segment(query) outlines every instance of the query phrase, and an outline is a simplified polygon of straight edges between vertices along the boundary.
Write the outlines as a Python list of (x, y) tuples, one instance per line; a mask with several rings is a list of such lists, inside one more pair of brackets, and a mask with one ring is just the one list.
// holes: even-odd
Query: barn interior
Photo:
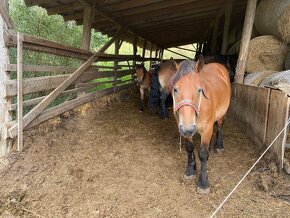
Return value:
[[(266, 168), (259, 168), (252, 173), (245, 189), (223, 213), (224, 217), (248, 216), (252, 213), (258, 216), (265, 213), (281, 214), (289, 205), (289, 201), (282, 199), (289, 187), (287, 180), (276, 175), (285, 169), (285, 152), (289, 146), (289, 128), (284, 128), (280, 137), (275, 138), (287, 122), (289, 117), (289, 93), (279, 87), (259, 87), (245, 85), (246, 66), (250, 41), (257, 35), (254, 25), (256, 7), (260, 1), (254, 0), (99, 0), (23, 0), (28, 7), (38, 6), (45, 9), (48, 15), (61, 15), (65, 21), (74, 21), (83, 28), (82, 42), (79, 48), (15, 31), (8, 9), (8, 0), (0, 1), (0, 51), (3, 57), (0, 62), (0, 103), (1, 107), (0, 122), (0, 155), (9, 165), (3, 170), (4, 181), (0, 181), (9, 199), (16, 199), (17, 205), (5, 204), (2, 208), (0, 199), (0, 216), (3, 209), (11, 212), (16, 208), (12, 215), (19, 215), (74, 216), (111, 217), (142, 216), (187, 217), (192, 215), (192, 207), (198, 217), (207, 217), (229, 190), (228, 184), (233, 186), (259, 155), (259, 151), (263, 150), (276, 138), (266, 163)], [(212, 196), (199, 197), (195, 190), (188, 190), (191, 184), (179, 179), (178, 173), (183, 170), (182, 153), (175, 153), (180, 148), (175, 146), (179, 136), (175, 129), (173, 117), (165, 122), (145, 114), (135, 114), (137, 98), (133, 77), (136, 62), (154, 63), (164, 61), (164, 52), (192, 43), (195, 56), (183, 58), (196, 59), (197, 55), (235, 57), (235, 74), (232, 86), (232, 97), (225, 129), (226, 143), (232, 145), (224, 155), (225, 160), (212, 153), (209, 173), (215, 183)], [(97, 51), (90, 50), (92, 29), (108, 36), (108, 42)], [(118, 54), (124, 40), (132, 44), (131, 55)], [(61, 57), (67, 64), (72, 60), (77, 61), (77, 65), (48, 63), (56, 57)], [(36, 63), (30, 62), (29, 57), (34, 55), (43, 56), (47, 62)], [(10, 197), (10, 186), (21, 187), (15, 191), (15, 196)], [(110, 54), (105, 51), (114, 44), (114, 53)], [(245, 208), (249, 206), (249, 210), (235, 210), (240, 205)], [(264, 197), (264, 192), (260, 192), (259, 186), (270, 194)], [(16, 61), (12, 58), (11, 53), (17, 53)], [(137, 55), (137, 47), (142, 49), (141, 55)], [(37, 200), (39, 189), (44, 192)], [(271, 196), (282, 200), (277, 203)], [(174, 201), (168, 196), (174, 196), (178, 196)], [(263, 199), (263, 208), (258, 202)], [(194, 142), (198, 145), (199, 139), (195, 138)], [(200, 201), (192, 201), (192, 196)], [(237, 170), (231, 172), (231, 166)], [(72, 198), (72, 192), (78, 193)], [(57, 198), (59, 192), (63, 197)], [(94, 193), (101, 197), (96, 199)], [(206, 206), (201, 202), (209, 202)], [(20, 184), (23, 177), (24, 185)], [(263, 174), (257, 179), (257, 174)], [(227, 166), (221, 170), (220, 166)], [(166, 152), (170, 153), (164, 158)]]

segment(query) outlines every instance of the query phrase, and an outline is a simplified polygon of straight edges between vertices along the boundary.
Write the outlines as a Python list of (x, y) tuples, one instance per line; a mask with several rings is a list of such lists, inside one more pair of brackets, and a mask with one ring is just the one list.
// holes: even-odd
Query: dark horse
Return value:
[(197, 174), (193, 143), (192, 138), (197, 131), (201, 137), (201, 143), (199, 153), (199, 158), (201, 162), (201, 173), (198, 182), (198, 192), (205, 194), (210, 193), (206, 165), (209, 155), (209, 145), (213, 131), (213, 127), (216, 121), (218, 126), (216, 150), (223, 151), (222, 127), (225, 115), (227, 111), (230, 102), (231, 90), (230, 80), (228, 71), (223, 65), (216, 63), (212, 63), (204, 65), (204, 59), (202, 55), (197, 63), (187, 60), (181, 62), (176, 73), (171, 79), (173, 86), (172, 93), (174, 106), (173, 110), (177, 123), (180, 134), (186, 139), (185, 145), (188, 157), (188, 164), (185, 173), (185, 178), (193, 178)]
[(172, 104), (172, 100), (170, 94), (171, 94), (172, 86), (170, 80), (171, 78), (177, 70), (177, 68), (178, 64), (171, 58), (170, 60), (160, 64), (154, 67), (152, 81), (150, 90), (149, 106), (151, 110), (152, 111), (156, 111), (158, 107), (159, 108), (159, 112), (162, 119), (167, 119), (169, 115), (166, 106)]

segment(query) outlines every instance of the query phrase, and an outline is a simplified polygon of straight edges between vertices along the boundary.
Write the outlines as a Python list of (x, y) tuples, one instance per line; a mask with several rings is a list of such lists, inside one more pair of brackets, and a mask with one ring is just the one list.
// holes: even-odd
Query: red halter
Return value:
[(174, 108), (174, 113), (176, 113), (180, 108), (184, 106), (188, 106), (192, 107), (195, 111), (198, 117), (200, 112), (201, 99), (202, 91), (201, 89), (199, 97), (199, 101), (198, 104), (195, 104), (192, 100), (186, 99), (181, 100), (178, 104), (177, 102), (177, 106), (176, 104)]

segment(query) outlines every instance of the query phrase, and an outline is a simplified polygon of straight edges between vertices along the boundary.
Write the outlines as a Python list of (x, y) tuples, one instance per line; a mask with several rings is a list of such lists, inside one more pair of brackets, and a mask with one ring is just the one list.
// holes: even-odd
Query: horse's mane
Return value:
[(179, 64), (179, 68), (177, 72), (172, 76), (171, 80), (171, 84), (173, 85), (175, 84), (177, 80), (179, 80), (182, 75), (188, 75), (186, 74), (190, 73), (194, 71), (194, 69), (196, 62), (189, 60), (185, 60), (183, 61)]
[(136, 64), (136, 67), (134, 68), (139, 69), (143, 69), (143, 70), (146, 74), (148, 72), (143, 64)]

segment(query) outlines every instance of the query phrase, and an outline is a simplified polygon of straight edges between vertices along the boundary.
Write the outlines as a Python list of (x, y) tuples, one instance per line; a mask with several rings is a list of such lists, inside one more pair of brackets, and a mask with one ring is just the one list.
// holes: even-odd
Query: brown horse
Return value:
[(201, 162), (201, 173), (198, 182), (198, 192), (205, 194), (210, 193), (206, 165), (209, 155), (209, 145), (213, 131), (213, 127), (216, 121), (218, 126), (216, 148), (217, 151), (223, 151), (222, 127), (224, 118), (230, 102), (231, 88), (228, 70), (222, 65), (217, 63), (212, 63), (205, 65), (203, 56), (201, 56), (197, 63), (189, 60), (186, 60), (180, 63), (178, 70), (172, 78), (173, 89), (172, 93), (174, 105), (174, 113), (178, 126), (180, 134), (185, 137), (185, 145), (188, 157), (188, 162), (185, 173), (185, 178), (192, 178), (197, 175), (194, 151), (194, 147), (192, 143), (192, 137), (197, 131), (201, 137), (201, 143), (199, 153), (199, 158)]
[(168, 117), (168, 112), (165, 105), (165, 102), (169, 94), (170, 96), (172, 88), (171, 80), (172, 76), (176, 73), (178, 65), (174, 60), (172, 57), (170, 60), (160, 64), (160, 67), (158, 73), (158, 78), (160, 86), (160, 101), (161, 109), (162, 113), (161, 118), (167, 119)]
[(150, 97), (150, 89), (152, 77), (152, 72), (148, 72), (144, 66), (143, 62), (142, 64), (138, 65), (136, 65), (135, 72), (136, 70), (135, 77), (135, 82), (136, 80), (138, 87), (139, 85), (140, 95), (140, 99), (141, 99), (140, 103), (140, 107), (139, 112), (143, 112), (144, 110), (144, 95), (146, 88), (148, 91)]

